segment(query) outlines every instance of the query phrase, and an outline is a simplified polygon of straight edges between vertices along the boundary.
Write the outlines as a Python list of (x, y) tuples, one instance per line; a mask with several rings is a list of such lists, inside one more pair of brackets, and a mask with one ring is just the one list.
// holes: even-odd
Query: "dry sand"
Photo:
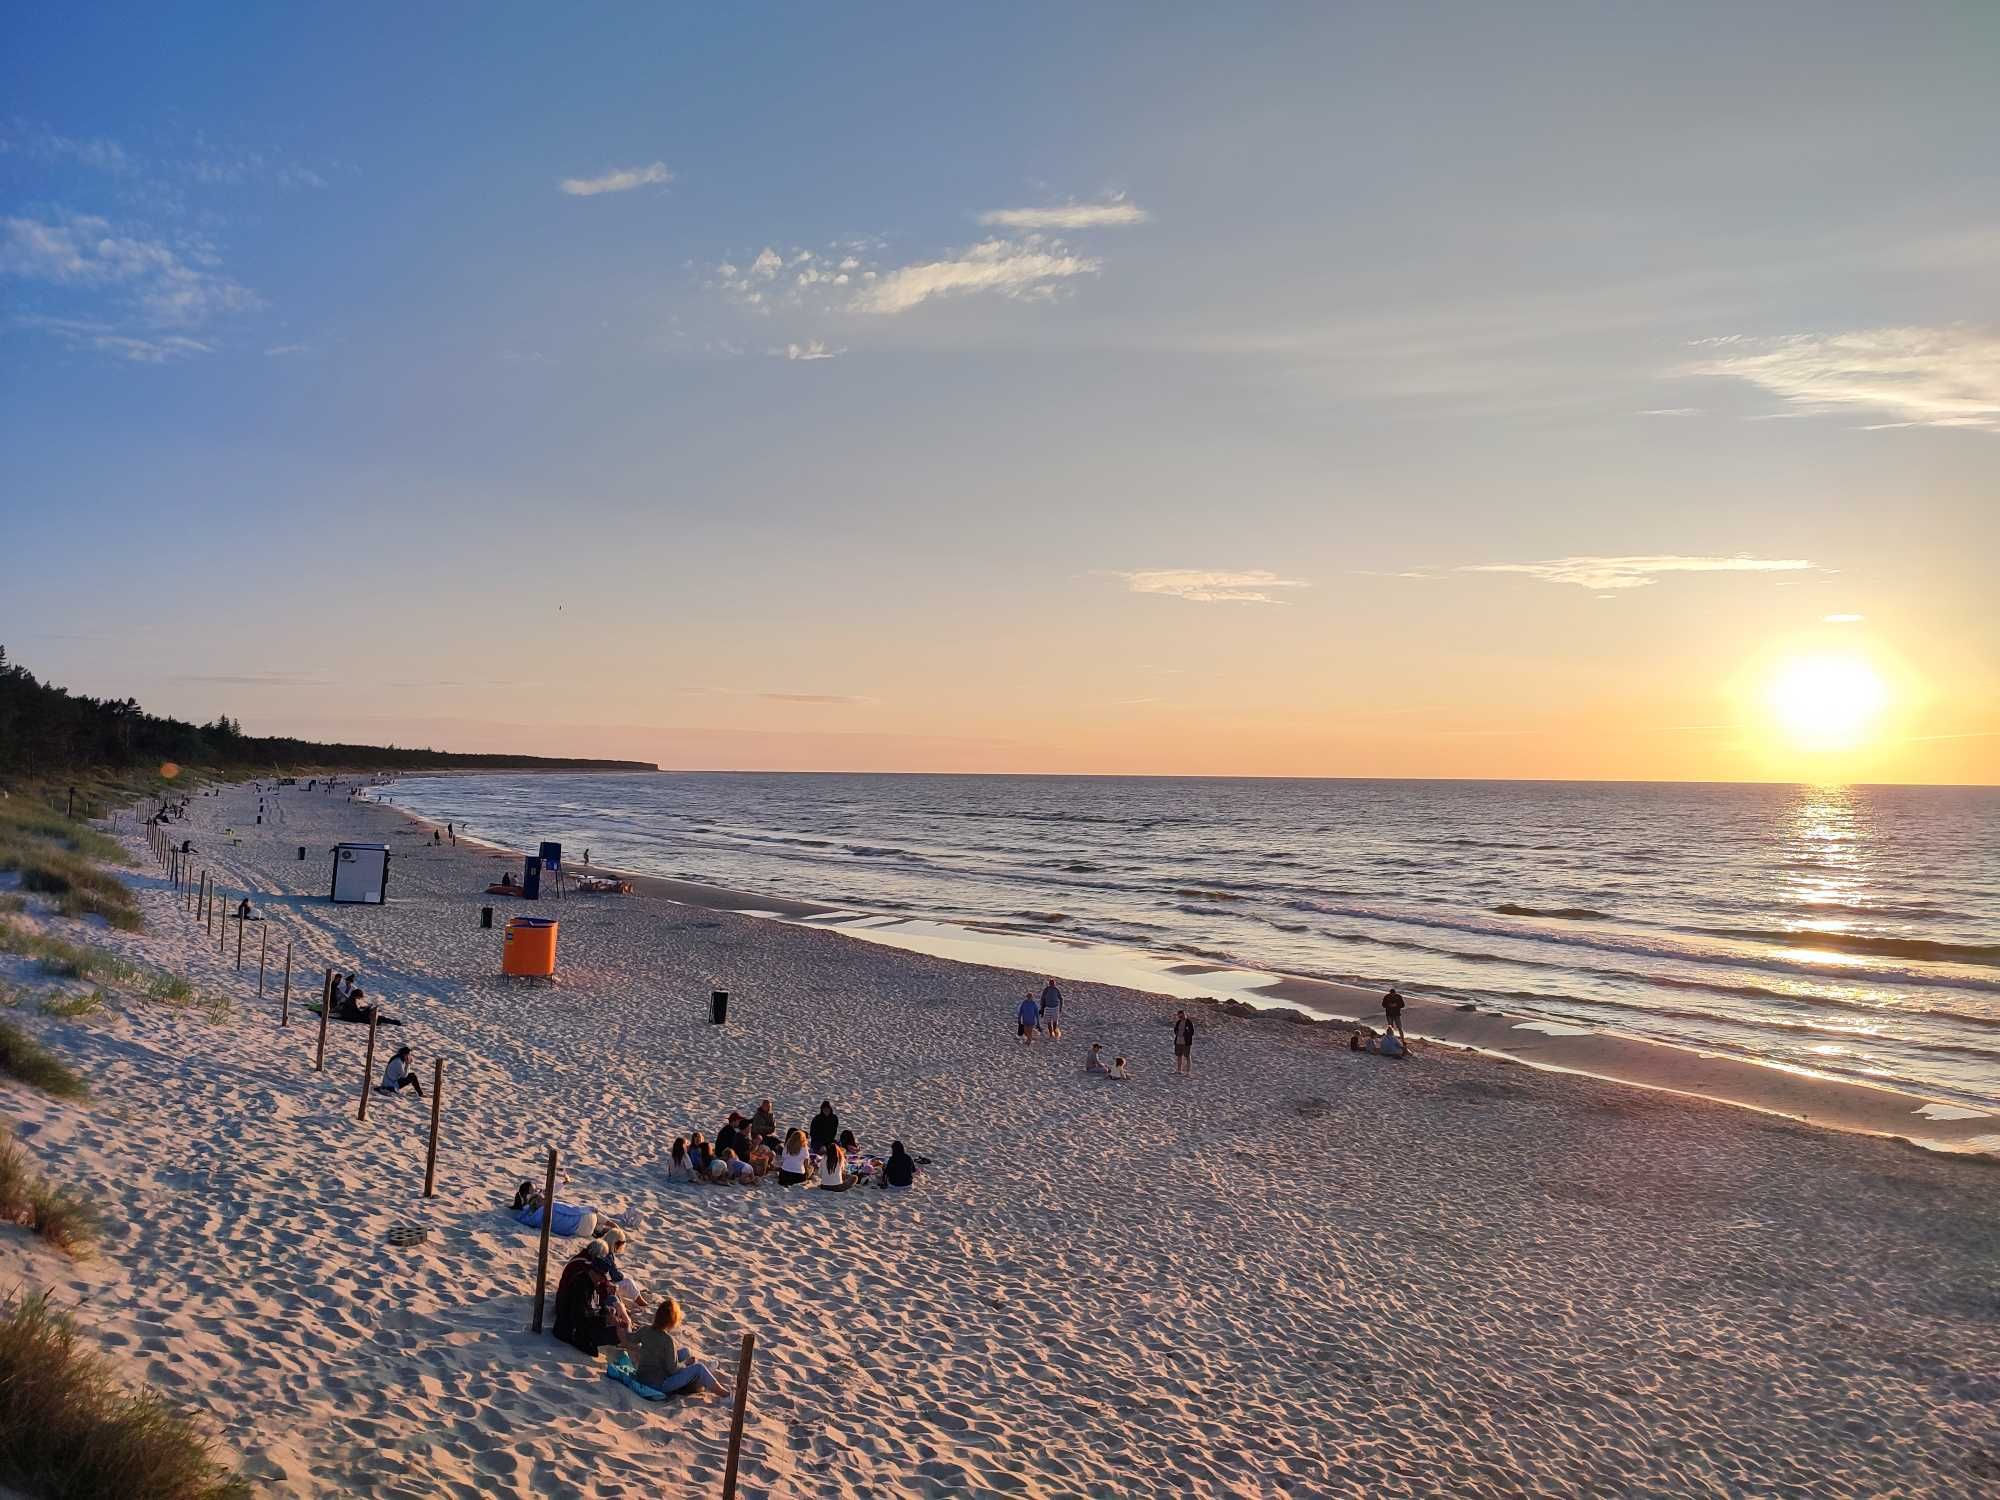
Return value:
[[(830, 932), (639, 896), (540, 904), (562, 921), (559, 987), (500, 978), (500, 933), (478, 928), (479, 889), (504, 866), (488, 850), (438, 848), (394, 811), (291, 789), (261, 829), (248, 787), (194, 802), (197, 862), (255, 898), (313, 994), (321, 964), (353, 968), (407, 1025), (423, 1076), (448, 1059), (439, 1196), (421, 1199), (425, 1105), (379, 1097), (354, 1121), (365, 1031), (334, 1025), (324, 1075), (312, 1072), (313, 1020), (263, 1002), (149, 875), (139, 880), (150, 932), (92, 937), (238, 1001), (224, 1023), (146, 1005), (66, 1023), (22, 1007), (18, 1018), (91, 1075), (92, 1103), (64, 1105), (0, 1079), (0, 1103), (47, 1174), (96, 1194), (112, 1219), (100, 1257), (73, 1265), (0, 1231), (0, 1283), (50, 1285), (130, 1372), (189, 1404), (263, 1491), (288, 1495), (672, 1495), (720, 1491), (728, 1407), (640, 1401), (578, 1352), (528, 1333), (536, 1239), (497, 1208), (556, 1144), (574, 1179), (563, 1195), (637, 1217), (627, 1269), (687, 1304), (689, 1342), (726, 1368), (745, 1329), (759, 1336), (743, 1464), (747, 1495), (1963, 1495), (2000, 1491), (2000, 1175), (1988, 1164), (1431, 1047), (1405, 1065), (1347, 1053), (1329, 1029), (1203, 1010), (1193, 1079), (1171, 1076), (1169, 1002), (1105, 986), (1072, 985), (1064, 1043), (1017, 1046), (1011, 1009), (1035, 978), (898, 952)], [(668, 1186), (668, 1141), (768, 1095), (797, 1124), (826, 1096), (869, 1148), (899, 1136), (934, 1162), (910, 1194)], [(387, 839), (396, 853), (386, 908), (328, 906), (326, 848), (339, 837)], [(1080, 1074), (1088, 1041), (1132, 1058), (1135, 1079), (1116, 1086)], [(384, 1236), (404, 1221), (430, 1226), (428, 1245), (395, 1250)], [(705, 1024), (710, 989), (732, 991), (729, 1025)]]

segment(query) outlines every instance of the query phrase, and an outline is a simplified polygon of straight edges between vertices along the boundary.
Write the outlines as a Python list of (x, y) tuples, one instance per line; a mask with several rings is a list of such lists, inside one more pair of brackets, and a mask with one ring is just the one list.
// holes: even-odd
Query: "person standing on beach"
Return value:
[(1041, 1011), (1039, 1003), (1033, 994), (1025, 995), (1017, 1010), (1017, 1022), (1018, 1034), (1023, 1046), (1032, 1046), (1034, 1035), (1040, 1023)]
[(1401, 1016), (1406, 1002), (1394, 986), (1384, 995), (1381, 1003), (1385, 1016), (1385, 1025), (1388, 1031), (1392, 1031), (1400, 1038), (1405, 1038)]
[(1052, 976), (1047, 982), (1040, 996), (1040, 1020), (1053, 1040), (1061, 1036), (1060, 1025), (1063, 998)]
[(1191, 1075), (1191, 1053), (1195, 1030), (1194, 1023), (1183, 1010), (1176, 1014), (1174, 1025), (1174, 1048), (1175, 1070), (1177, 1074)]

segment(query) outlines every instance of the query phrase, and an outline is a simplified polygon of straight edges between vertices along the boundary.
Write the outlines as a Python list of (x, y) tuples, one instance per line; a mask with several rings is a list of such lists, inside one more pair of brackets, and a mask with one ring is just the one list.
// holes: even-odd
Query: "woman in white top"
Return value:
[(794, 1127), (786, 1136), (778, 1165), (778, 1182), (785, 1186), (805, 1184), (812, 1175), (812, 1159), (808, 1153), (808, 1142), (804, 1132)]

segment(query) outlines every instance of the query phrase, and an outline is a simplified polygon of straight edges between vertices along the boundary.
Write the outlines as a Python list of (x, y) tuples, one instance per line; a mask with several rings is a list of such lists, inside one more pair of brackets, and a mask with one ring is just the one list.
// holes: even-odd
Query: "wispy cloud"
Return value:
[(766, 701), (800, 704), (839, 705), (860, 705), (871, 704), (878, 701), (872, 697), (855, 695), (778, 692), (759, 692), (754, 696)]
[(559, 191), (567, 195), (584, 197), (624, 192), (651, 185), (663, 185), (673, 181), (672, 174), (660, 160), (644, 166), (612, 168), (595, 177), (563, 179), (558, 185)]
[(846, 349), (831, 348), (820, 339), (813, 339), (803, 344), (795, 342), (787, 344), (782, 350), (773, 350), (773, 354), (781, 354), (787, 361), (804, 362), (834, 359), (844, 354)]
[(45, 162), (73, 163), (89, 169), (119, 175), (134, 170), (136, 163), (119, 143), (111, 139), (67, 137), (45, 127), (18, 122), (0, 136), (0, 154), (17, 153)]
[(1763, 573), (1813, 570), (1816, 564), (1802, 559), (1770, 559), (1745, 556), (1701, 556), (1655, 555), (1651, 556), (1578, 556), (1531, 562), (1465, 565), (1455, 570), (1461, 572), (1525, 574), (1552, 583), (1571, 585), (1599, 592), (1649, 587), (1665, 575), (1689, 573)]
[(331, 679), (293, 672), (272, 672), (245, 674), (176, 674), (174, 680), (179, 681), (218, 685), (268, 687), (322, 687), (335, 685)]
[(1674, 407), (1666, 408), (1642, 409), (1635, 414), (1642, 416), (1678, 418), (1700, 414), (1701, 409), (1694, 407)]
[(880, 315), (898, 315), (934, 298), (991, 293), (1014, 299), (1051, 297), (1070, 278), (1098, 273), (1103, 265), (1101, 259), (1079, 255), (1037, 235), (1023, 240), (991, 239), (959, 251), (948, 258), (903, 266), (886, 272), (863, 287), (852, 302), (858, 312)]
[(47, 332), (70, 347), (95, 351), (136, 363), (160, 364), (214, 352), (214, 345), (183, 335), (143, 336), (122, 332), (113, 325), (88, 320), (22, 315), (15, 320), (17, 325)]
[(263, 352), (270, 357), (278, 357), (294, 355), (309, 352), (309, 346), (303, 343), (289, 343), (267, 347)]
[(1132, 593), (1167, 595), (1192, 602), (1281, 604), (1287, 601), (1275, 597), (1268, 591), (1310, 587), (1305, 581), (1285, 578), (1267, 570), (1166, 569), (1162, 570), (1110, 571), (1108, 576), (1123, 578)]
[(844, 314), (897, 315), (933, 299), (985, 294), (1020, 300), (1052, 299), (1071, 278), (1098, 273), (1103, 263), (1038, 234), (1017, 238), (993, 238), (935, 259), (897, 265), (880, 262), (875, 242), (845, 242), (820, 250), (796, 247), (782, 251), (768, 244), (746, 259), (728, 259), (715, 266), (709, 284), (731, 302), (767, 315), (788, 308), (824, 317)]
[(1743, 380), (1775, 395), (1801, 413), (1824, 413), (1859, 407), (1891, 419), (1874, 425), (1963, 427), (2000, 432), (2000, 332), (1959, 326), (1935, 328), (1907, 327), (1759, 339), (1737, 336), (1702, 341), (1704, 356), (1683, 367), (1682, 374)]
[(978, 214), (978, 222), (987, 226), (1016, 231), (1052, 230), (1074, 231), (1103, 227), (1129, 226), (1148, 222), (1152, 216), (1137, 205), (1118, 195), (1099, 202), (1074, 202), (1043, 207), (998, 209)]
[(1858, 613), (1835, 613), (1822, 616), (1823, 623), (1834, 624), (1849, 624), (1860, 623), (1865, 620), (1865, 616)]
[(117, 233), (106, 219), (94, 216), (58, 213), (51, 218), (0, 217), (0, 274), (69, 287), (116, 288), (154, 328), (193, 329), (219, 315), (260, 307), (262, 299), (221, 272), (215, 248), (205, 240), (190, 237), (171, 244), (163, 240)]

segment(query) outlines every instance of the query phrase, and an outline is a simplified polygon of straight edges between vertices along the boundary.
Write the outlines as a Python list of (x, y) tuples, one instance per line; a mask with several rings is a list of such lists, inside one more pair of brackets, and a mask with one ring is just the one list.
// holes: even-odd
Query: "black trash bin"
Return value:
[(307, 851), (305, 846), (298, 846), (298, 858), (302, 863), (306, 858)]
[(491, 929), (493, 925), (494, 909), (490, 905), (481, 907), (480, 928), (485, 929)]
[(716, 991), (711, 994), (711, 1023), (719, 1026), (725, 1024), (729, 997), (727, 992)]

